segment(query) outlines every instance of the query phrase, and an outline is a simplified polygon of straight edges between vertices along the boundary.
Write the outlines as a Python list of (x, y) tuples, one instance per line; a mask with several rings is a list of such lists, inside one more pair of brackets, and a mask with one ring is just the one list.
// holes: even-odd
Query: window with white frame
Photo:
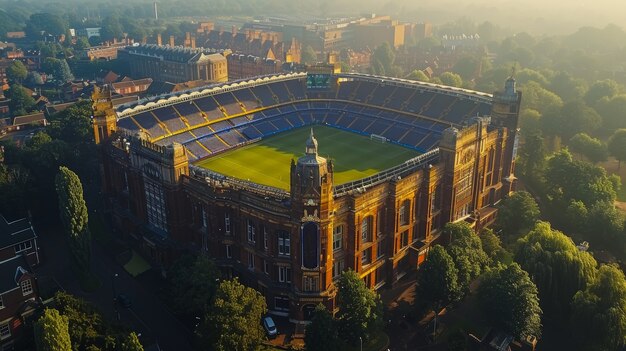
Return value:
[(335, 278), (339, 277), (344, 270), (345, 268), (345, 261), (342, 259), (338, 260), (335, 260), (333, 263), (333, 278)]
[(21, 288), (23, 296), (26, 296), (32, 293), (33, 291), (32, 284), (30, 279), (28, 279), (21, 282)]
[(226, 235), (230, 235), (231, 230), (231, 226), (229, 213), (225, 213), (224, 217), (224, 221), (225, 231)]
[(0, 309), (3, 309), (4, 307), (4, 305), (2, 295), (0, 295)]
[(279, 255), (283, 255), (288, 256), (290, 255), (290, 237), (288, 232), (286, 231), (279, 231), (277, 232), (278, 244), (278, 251)]
[(343, 225), (339, 225), (334, 228), (333, 237), (333, 250), (338, 250), (342, 248), (343, 232)]
[(150, 181), (145, 181), (144, 185), (145, 191), (147, 215), (149, 224), (163, 231), (167, 231), (167, 223), (164, 192), (160, 186)]
[(257, 242), (256, 241), (256, 230), (254, 222), (250, 220), (247, 220), (247, 234), (248, 242), (253, 243)]
[(232, 258), (231, 245), (225, 245), (226, 253), (226, 258)]
[(306, 292), (314, 292), (319, 291), (319, 277), (313, 276), (305, 276), (303, 280), (303, 290)]
[(361, 237), (362, 243), (368, 242), (372, 240), (372, 234), (371, 232), (373, 228), (372, 227), (372, 216), (368, 216), (363, 219), (363, 220), (361, 224)]
[(268, 240), (269, 234), (266, 227), (264, 225), (263, 228), (263, 241), (264, 249), (267, 250), (268, 250)]
[(406, 225), (409, 223), (410, 219), (410, 200), (405, 200), (400, 207), (399, 212), (399, 225)]
[(285, 266), (279, 266), (278, 268), (279, 276), (278, 278), (279, 282), (290, 283), (291, 281), (291, 270), (289, 267)]
[(10, 326), (9, 328), (9, 323), (4, 324), (0, 325), (0, 340), (3, 340), (9, 338), (11, 335)]
[(252, 252), (248, 252), (248, 268), (252, 270), (255, 268), (255, 264), (254, 255)]
[(23, 242), (18, 244), (14, 246), (15, 252), (16, 254), (21, 252), (32, 248), (32, 241), (28, 240), (30, 241)]

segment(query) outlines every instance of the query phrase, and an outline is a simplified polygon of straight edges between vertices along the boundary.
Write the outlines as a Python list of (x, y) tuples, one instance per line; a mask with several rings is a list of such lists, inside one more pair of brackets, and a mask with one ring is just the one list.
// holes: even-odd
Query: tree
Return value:
[(544, 173), (548, 199), (552, 201), (555, 205), (561, 205), (561, 209), (568, 205), (572, 199), (582, 201), (588, 208), (598, 201), (604, 201), (613, 202), (616, 197), (616, 190), (613, 182), (604, 169), (586, 162), (573, 160), (571, 155), (567, 149), (563, 149), (556, 153), (548, 160), (546, 169)]
[(50, 118), (54, 125), (50, 129), (50, 133), (54, 138), (62, 140), (72, 144), (81, 143), (90, 143), (93, 139), (93, 134), (91, 118), (93, 113), (90, 101), (88, 100), (82, 100), (64, 110), (57, 113)]
[(458, 271), (451, 256), (446, 251), (441, 245), (436, 245), (430, 248), (426, 261), (421, 266), (418, 273), (416, 294), (418, 299), (425, 303), (430, 308), (438, 309), (448, 305), (451, 302), (458, 300), (460, 293), (460, 287), (458, 283)]
[(415, 80), (424, 82), (428, 82), (430, 80), (429, 79), (423, 71), (419, 70), (413, 70), (406, 78), (406, 79)]
[(214, 302), (205, 317), (203, 325), (199, 332), (204, 348), (218, 351), (241, 350), (254, 350), (258, 348), (265, 337), (260, 321), (267, 311), (265, 299), (258, 291), (244, 286), (235, 279), (221, 281), (216, 293)]
[(321, 304), (316, 307), (310, 324), (306, 328), (306, 333), (304, 338), (307, 351), (334, 351), (339, 350), (339, 337), (336, 323), (331, 314), (326, 307)]
[(77, 37), (76, 40), (74, 47), (77, 51), (81, 51), (87, 49), (91, 46), (87, 37)]
[(83, 196), (83, 189), (80, 180), (76, 174), (69, 169), (61, 166), (55, 180), (55, 184), (58, 197), (60, 216), (65, 229), (73, 261), (74, 268), (78, 269), (80, 273), (87, 275), (90, 269), (91, 249), (91, 243), (90, 234), (88, 226), (88, 211)]
[(454, 65), (453, 72), (458, 73), (463, 80), (471, 80), (475, 78), (479, 74), (480, 70), (480, 60), (473, 56), (469, 55), (465, 55), (458, 60)]
[(621, 167), (621, 161), (626, 160), (626, 129), (617, 129), (609, 139), (608, 144), (608, 149), (610, 154), (618, 160), (618, 171)]
[(461, 290), (465, 292), (469, 290), (469, 285), (471, 281), (480, 275), (489, 262), (489, 259), (483, 250), (480, 238), (474, 233), (472, 228), (465, 222), (447, 223), (444, 227), (443, 234), (450, 238), (450, 244), (447, 248), (448, 253), (454, 262), (458, 272), (457, 278), (457, 282)]
[(589, 283), (593, 281), (596, 270), (596, 262), (589, 253), (578, 250), (572, 239), (561, 232), (552, 229), (548, 222), (538, 222), (534, 229), (518, 241), (514, 260), (519, 263), (523, 269), (531, 275), (538, 289), (543, 309), (551, 312), (555, 312), (555, 316), (567, 313), (571, 299), (578, 290), (585, 289)]
[(597, 279), (584, 290), (577, 292), (572, 301), (572, 315), (571, 320), (572, 334), (575, 338), (581, 350), (610, 350), (614, 351), (621, 350), (626, 344), (626, 281), (623, 272), (617, 267), (609, 265), (602, 265), (599, 270)]
[(538, 111), (542, 114), (546, 111), (552, 108), (561, 108), (563, 102), (561, 98), (557, 95), (541, 86), (540, 84), (534, 81), (529, 81), (529, 82), (521, 85), (519, 89), (523, 91), (524, 97), (522, 100), (522, 109), (532, 109)]
[(9, 103), (9, 107), (12, 114), (15, 116), (23, 115), (31, 111), (35, 103), (33, 97), (28, 94), (25, 88), (18, 84), (12, 84), (7, 93), (7, 97), (11, 99)]
[(500, 238), (496, 235), (492, 229), (486, 228), (480, 231), (479, 237), (482, 244), (483, 250), (491, 260), (493, 262), (499, 262), (504, 263), (505, 258), (509, 253), (502, 247)]
[(33, 71), (29, 72), (26, 78), (25, 83), (27, 86), (33, 87), (35, 86), (44, 84), (42, 76), (37, 72)]
[(191, 317), (203, 314), (210, 306), (212, 297), (214, 296), (217, 288), (219, 276), (219, 272), (212, 261), (206, 256), (201, 255), (197, 256), (186, 255), (178, 259), (173, 265), (168, 273), (168, 276), (171, 283), (173, 303), (176, 311)]
[(617, 94), (619, 90), (619, 86), (614, 80), (606, 79), (608, 80), (598, 81), (592, 85), (591, 85), (584, 98), (586, 102), (589, 106), (593, 106), (604, 97), (611, 98)]
[(306, 64), (312, 64), (316, 63), (318, 59), (315, 50), (309, 45), (307, 45), (303, 51), (302, 50), (301, 61)]
[(455, 87), (461, 87), (463, 83), (463, 81), (460, 75), (450, 72), (443, 72), (439, 77), (444, 85)]
[(575, 100), (564, 104), (561, 110), (560, 115), (561, 121), (562, 123), (559, 134), (565, 139), (569, 139), (574, 135), (581, 132), (593, 132), (601, 126), (602, 120), (595, 110), (589, 107), (579, 100)]
[(532, 131), (525, 135), (524, 142), (520, 149), (520, 169), (522, 170), (523, 174), (530, 178), (540, 174), (543, 169), (545, 164), (546, 152), (544, 144), (544, 139), (540, 131)]
[(381, 65), (383, 72), (374, 72), (380, 74), (384, 74), (384, 72), (391, 72), (394, 64), (395, 58), (395, 54), (392, 48), (388, 42), (384, 42), (377, 47), (372, 54), (372, 62), (377, 61)]
[(604, 129), (611, 130), (626, 128), (626, 94), (620, 94), (622, 95), (617, 95), (611, 98), (602, 98), (597, 104), (596, 110), (602, 117)]
[(136, 333), (135, 332), (131, 332), (122, 342), (121, 347), (121, 351), (143, 351), (144, 349), (140, 342)]
[(538, 205), (530, 193), (523, 191), (518, 191), (502, 200), (498, 207), (498, 215), (496, 221), (496, 226), (501, 229), (506, 233), (516, 235), (531, 228), (539, 218), (540, 212)]
[(562, 100), (566, 101), (570, 101), (580, 99), (583, 97), (587, 90), (587, 84), (583, 79), (571, 77), (573, 76), (567, 72), (560, 71), (555, 74), (555, 76), (551, 79), (549, 89), (554, 92), (560, 96)]
[(58, 310), (46, 308), (42, 316), (34, 325), (35, 342), (39, 351), (72, 351), (72, 345), (70, 339), (68, 328), (68, 321), (67, 317), (60, 315)]
[(28, 74), (28, 70), (22, 62), (18, 60), (14, 60), (6, 69), (6, 75), (9, 80), (13, 82), (21, 83), (26, 78)]
[(602, 143), (599, 139), (593, 138), (585, 133), (578, 133), (572, 137), (569, 141), (569, 147), (571, 151), (582, 155), (586, 158), (593, 163), (597, 163), (602, 161), (606, 161), (608, 157), (608, 152), (606, 144)]
[(477, 292), (477, 297), (482, 310), (489, 323), (516, 337), (521, 338), (528, 336), (541, 336), (541, 321), (542, 311), (539, 305), (539, 299), (536, 286), (531, 280), (527, 272), (521, 269), (518, 264), (514, 263), (508, 266), (498, 268), (488, 272), (481, 278), (481, 282)]
[(52, 75), (56, 81), (60, 84), (70, 81), (74, 79), (73, 75), (66, 60), (64, 59), (46, 58), (42, 65), (42, 69), (47, 73)]
[(102, 23), (102, 27), (100, 33), (102, 40), (107, 41), (111, 41), (114, 39), (119, 39), (123, 38), (123, 29), (120, 23), (118, 18), (110, 15), (105, 18)]
[(26, 24), (25, 30), (28, 37), (36, 39), (41, 37), (42, 32), (57, 36), (59, 35), (66, 34), (67, 30), (69, 27), (68, 23), (61, 17), (57, 15), (49, 13), (33, 13), (30, 17)]
[(368, 340), (376, 334), (382, 327), (382, 303), (379, 296), (372, 290), (367, 288), (356, 272), (351, 269), (342, 273), (338, 283), (337, 303), (339, 307), (339, 312), (337, 313), (339, 332), (342, 338), (355, 347), (359, 342), (359, 337), (364, 341)]
[(99, 312), (89, 303), (79, 298), (64, 292), (57, 292), (55, 295), (55, 304), (61, 314), (67, 318), (69, 323), (69, 333), (72, 344), (74, 348), (80, 350), (95, 346), (102, 349), (111, 349), (118, 337), (115, 332), (110, 326), (106, 324)]

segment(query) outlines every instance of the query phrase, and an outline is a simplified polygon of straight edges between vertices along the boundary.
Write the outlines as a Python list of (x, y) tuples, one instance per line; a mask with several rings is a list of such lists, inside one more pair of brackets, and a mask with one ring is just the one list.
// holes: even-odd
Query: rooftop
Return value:
[(6, 248), (31, 239), (36, 238), (36, 235), (29, 220), (25, 218), (9, 222), (0, 214), (0, 248)]

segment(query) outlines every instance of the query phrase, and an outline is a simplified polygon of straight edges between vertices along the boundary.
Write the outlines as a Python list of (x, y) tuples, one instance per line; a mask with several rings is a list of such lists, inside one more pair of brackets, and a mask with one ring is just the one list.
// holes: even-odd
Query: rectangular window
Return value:
[(255, 226), (253, 221), (249, 220), (247, 222), (247, 234), (248, 242), (253, 243), (257, 242), (256, 241), (255, 230)]
[(287, 297), (277, 296), (274, 301), (275, 301), (275, 309), (278, 310), (288, 311), (289, 309), (289, 300)]
[(33, 291), (32, 284), (30, 279), (29, 279), (21, 282), (21, 288), (23, 296), (26, 296), (33, 293)]
[(225, 231), (227, 235), (230, 235), (231, 229), (230, 221), (230, 217), (228, 213), (225, 213)]
[(264, 225), (263, 228), (263, 239), (264, 249), (267, 250), (268, 250), (268, 240), (269, 234), (266, 227)]
[(385, 242), (381, 241), (377, 243), (377, 258), (379, 258), (383, 257), (385, 253), (384, 250), (384, 243)]
[(226, 258), (232, 258), (231, 245), (225, 245), (226, 251)]
[(289, 267), (283, 266), (279, 266), (279, 282), (290, 283), (291, 281), (291, 270)]
[(9, 324), (9, 323), (1, 325), (0, 326), (0, 340), (3, 340), (10, 337), (11, 335)]
[(248, 252), (248, 268), (252, 270), (254, 270), (255, 266), (254, 254), (252, 252)]
[(155, 183), (148, 181), (144, 183), (145, 188), (146, 206), (148, 219), (148, 223), (156, 228), (166, 232), (167, 230), (167, 223), (164, 194), (162, 188)]
[(32, 248), (32, 243), (31, 241), (27, 241), (27, 242), (20, 243), (14, 246), (16, 254), (21, 252)]
[(278, 250), (279, 255), (283, 255), (288, 256), (290, 255), (290, 240), (289, 233), (285, 231), (280, 231), (277, 233), (278, 239)]
[(270, 266), (268, 261), (267, 260), (263, 260), (264, 264), (264, 272), (265, 274), (269, 274), (269, 266)]
[(407, 246), (409, 241), (409, 231), (407, 230), (401, 233), (401, 247), (403, 248)]
[(406, 225), (407, 223), (406, 210), (404, 204), (401, 207), (400, 205), (399, 214), (399, 224), (402, 225)]
[(339, 260), (337, 260), (333, 262), (333, 278), (335, 278), (339, 277), (344, 270), (345, 266), (345, 263), (343, 259)]
[(303, 288), (305, 292), (314, 292), (319, 291), (319, 278), (317, 277), (309, 276), (305, 276), (303, 280), (304, 280), (303, 284)]
[(204, 206), (201, 206), (201, 211), (202, 223), (202, 227), (205, 228), (207, 227), (207, 214), (205, 209)]
[(383, 219), (383, 213), (382, 209), (379, 209), (377, 213), (377, 234), (378, 236), (382, 235)]
[(4, 307), (4, 305), (2, 297), (0, 294), (0, 309), (3, 309)]
[(361, 258), (362, 262), (361, 262), (363, 266), (364, 266), (371, 263), (371, 247), (362, 252), (362, 256)]
[(333, 250), (338, 250), (342, 248), (343, 232), (343, 225), (339, 225), (335, 227), (333, 235)]
[(372, 237), (371, 232), (373, 230), (372, 225), (372, 221), (373, 217), (372, 216), (368, 216), (362, 221), (361, 226), (361, 237), (362, 243), (368, 242), (371, 241)]

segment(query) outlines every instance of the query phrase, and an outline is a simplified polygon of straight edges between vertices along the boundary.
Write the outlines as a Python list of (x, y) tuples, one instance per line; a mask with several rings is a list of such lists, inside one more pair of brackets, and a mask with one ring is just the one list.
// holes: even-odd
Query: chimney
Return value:
[(196, 47), (196, 37), (194, 36), (192, 36), (190, 40), (190, 45), (192, 49), (195, 49)]
[(170, 35), (169, 40), (169, 44), (171, 47), (175, 46), (175, 39), (173, 35)]
[(162, 36), (159, 32), (157, 35), (157, 44), (158, 46), (162, 46)]

